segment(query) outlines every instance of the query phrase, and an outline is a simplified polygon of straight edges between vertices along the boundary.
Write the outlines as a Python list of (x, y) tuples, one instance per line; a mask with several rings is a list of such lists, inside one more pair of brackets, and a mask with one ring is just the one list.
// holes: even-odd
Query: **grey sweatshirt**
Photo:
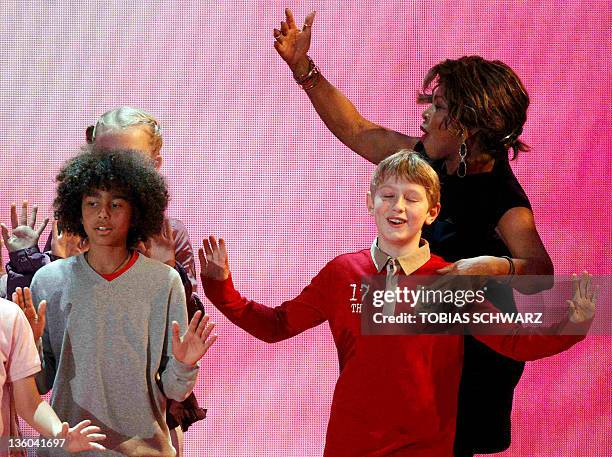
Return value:
[[(89, 452), (78, 455), (97, 456), (121, 455), (138, 456), (175, 456), (165, 419), (166, 398), (181, 401), (189, 395), (195, 384), (198, 368), (185, 365), (173, 359), (171, 347), (173, 319), (180, 323), (182, 333), (187, 328), (184, 290), (178, 273), (166, 265), (141, 255), (130, 269), (110, 282), (99, 275), (90, 267), (82, 254), (46, 265), (35, 274), (31, 286), (34, 304), (47, 299), (46, 324), (43, 336), (43, 368), (36, 381), (42, 394), (53, 388), (51, 403), (60, 418), (73, 426), (81, 420), (89, 419), (108, 436), (103, 445), (112, 452)], [(60, 449), (49, 449), (48, 455), (66, 455)]]

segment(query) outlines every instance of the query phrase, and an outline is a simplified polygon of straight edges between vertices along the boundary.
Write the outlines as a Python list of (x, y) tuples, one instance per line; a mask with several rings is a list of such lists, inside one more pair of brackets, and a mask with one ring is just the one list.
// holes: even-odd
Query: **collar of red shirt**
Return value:
[[(396, 259), (399, 263), (405, 275), (409, 275), (421, 267), (429, 260), (431, 256), (428, 242), (424, 239), (421, 239), (419, 243), (419, 248), (413, 253), (401, 256)], [(370, 252), (374, 265), (379, 273), (384, 269), (389, 261), (392, 257), (378, 247), (378, 238), (375, 238), (371, 246)]]

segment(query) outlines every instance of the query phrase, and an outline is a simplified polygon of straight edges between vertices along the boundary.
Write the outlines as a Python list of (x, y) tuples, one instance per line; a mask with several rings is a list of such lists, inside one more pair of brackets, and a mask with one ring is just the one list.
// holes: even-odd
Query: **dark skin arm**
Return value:
[[(554, 270), (552, 261), (545, 248), (536, 227), (532, 211), (523, 207), (516, 207), (509, 210), (503, 215), (498, 224), (497, 229), (500, 236), (510, 251), (513, 258), (516, 271), (516, 275), (511, 284), (517, 290), (525, 294), (532, 294), (552, 287)], [(535, 280), (531, 278), (527, 281), (522, 280), (521, 275), (533, 275), (544, 276)]]
[[(322, 76), (317, 85), (306, 92), (318, 114), (330, 131), (344, 144), (352, 150), (369, 161), (376, 164), (385, 158), (402, 149), (412, 149), (419, 139), (386, 128), (376, 124), (363, 117), (348, 98)], [(278, 53), (288, 65), (295, 75), (303, 75), (307, 73), (309, 65), (307, 55), (310, 46), (312, 25), (314, 20), (315, 12), (309, 13), (301, 30), (297, 27), (291, 11), (286, 9), (286, 20), (282, 22), (280, 30), (275, 29), (274, 34), (276, 41), (274, 45)]]
[[(533, 294), (552, 287), (554, 270), (552, 262), (536, 229), (533, 213), (528, 208), (516, 207), (508, 210), (499, 221), (497, 228), (498, 233), (510, 251), (515, 270), (515, 274), (510, 284), (515, 289), (524, 294)], [(508, 275), (510, 270), (508, 261), (503, 258), (491, 256), (481, 256), (472, 258), (462, 259), (440, 270), (441, 274), (458, 275), (466, 275), (499, 276)]]

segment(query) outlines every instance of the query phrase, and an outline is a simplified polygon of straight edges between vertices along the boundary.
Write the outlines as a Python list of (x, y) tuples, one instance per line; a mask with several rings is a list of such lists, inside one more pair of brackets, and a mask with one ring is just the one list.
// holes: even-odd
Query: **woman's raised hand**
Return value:
[(315, 15), (314, 11), (308, 14), (301, 29), (297, 27), (292, 13), (288, 8), (285, 11), (286, 16), (285, 20), (281, 22), (280, 30), (275, 28), (273, 32), (275, 40), (274, 47), (278, 53), (288, 65), (296, 76), (303, 75), (308, 72), (309, 64), (306, 56), (310, 47), (311, 37), (311, 31)]

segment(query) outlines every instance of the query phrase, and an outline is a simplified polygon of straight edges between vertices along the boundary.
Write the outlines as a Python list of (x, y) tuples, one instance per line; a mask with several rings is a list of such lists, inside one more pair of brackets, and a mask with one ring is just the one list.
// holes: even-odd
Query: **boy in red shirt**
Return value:
[[(334, 392), (324, 454), (335, 457), (399, 456), (422, 457), (444, 457), (452, 455), (459, 385), (463, 353), (462, 335), (367, 336), (362, 334), (361, 308), (354, 305), (354, 292), (365, 278), (379, 275), (387, 285), (397, 284), (402, 275), (437, 275), (437, 270), (449, 264), (440, 257), (430, 254), (427, 242), (420, 238), (423, 225), (433, 223), (439, 211), (440, 185), (435, 171), (413, 151), (401, 151), (380, 162), (374, 174), (366, 206), (377, 224), (378, 236), (370, 248), (339, 256), (327, 264), (298, 296), (275, 308), (270, 308), (242, 297), (233, 287), (224, 240), (211, 237), (200, 252), (201, 274), (206, 295), (227, 318), (262, 341), (274, 342), (289, 338), (328, 320), (338, 351), (341, 372)], [(480, 340), (500, 353), (521, 360), (531, 360), (559, 353), (584, 338), (579, 331), (592, 320), (594, 309), (593, 294), (586, 273), (570, 305), (570, 315), (554, 328), (555, 333), (569, 333), (577, 336), (543, 336), (541, 332), (511, 324), (504, 325), (505, 335), (474, 335)], [(484, 309), (493, 314), (500, 312), (485, 302)], [(520, 336), (511, 333), (528, 333)]]

